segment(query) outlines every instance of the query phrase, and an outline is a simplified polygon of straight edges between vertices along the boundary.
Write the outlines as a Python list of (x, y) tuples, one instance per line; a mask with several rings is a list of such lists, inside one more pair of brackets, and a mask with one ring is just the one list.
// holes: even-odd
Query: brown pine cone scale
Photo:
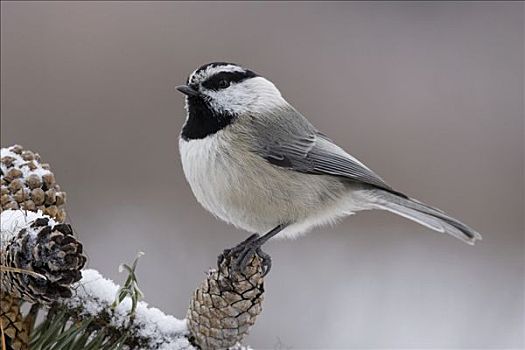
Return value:
[(232, 267), (234, 257), (227, 257), (221, 262), (218, 270), (213, 269), (198, 289), (194, 292), (187, 315), (188, 327), (191, 335), (190, 339), (194, 345), (204, 350), (210, 350), (227, 349), (234, 346), (246, 337), (251, 327), (262, 310), (264, 288), (262, 263), (259, 257), (255, 256), (243, 273), (234, 273)]

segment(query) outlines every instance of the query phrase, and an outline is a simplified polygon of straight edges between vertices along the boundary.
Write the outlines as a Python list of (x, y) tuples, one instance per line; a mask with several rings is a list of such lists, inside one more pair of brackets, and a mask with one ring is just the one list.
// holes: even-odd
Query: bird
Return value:
[(360, 211), (376, 209), (383, 210), (402, 216), (436, 231), (453, 236), (471, 245), (482, 238), (478, 232), (442, 211), (419, 201), (393, 188), (363, 163), (348, 153), (318, 129), (285, 99), (277, 87), (268, 79), (238, 64), (226, 62), (213, 62), (201, 66), (190, 74), (185, 84), (175, 88), (185, 96), (186, 117), (179, 138), (179, 150), (184, 174), (198, 202), (216, 217), (253, 234), (236, 246), (223, 252), (218, 259), (224, 259), (226, 255), (235, 257), (234, 264), (236, 271), (242, 271), (256, 254), (262, 258), (265, 274), (271, 269), (271, 257), (260, 249), (272, 237), (291, 238), (298, 237), (314, 227), (335, 222), (339, 219)]

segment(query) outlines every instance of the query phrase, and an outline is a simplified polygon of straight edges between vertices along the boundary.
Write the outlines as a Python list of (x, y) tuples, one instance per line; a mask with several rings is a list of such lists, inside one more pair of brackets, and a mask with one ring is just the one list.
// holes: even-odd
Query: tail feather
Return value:
[(370, 203), (375, 208), (386, 210), (409, 219), (436, 231), (449, 234), (469, 244), (473, 245), (476, 240), (481, 240), (482, 238), (478, 232), (459, 221), (451, 217), (442, 211), (410, 198), (404, 198), (392, 193), (381, 190), (368, 190), (365, 195)]

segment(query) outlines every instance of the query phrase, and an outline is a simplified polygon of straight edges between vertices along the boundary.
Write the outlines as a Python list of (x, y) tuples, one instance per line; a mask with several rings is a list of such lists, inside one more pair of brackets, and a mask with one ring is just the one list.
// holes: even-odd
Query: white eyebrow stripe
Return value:
[(218, 66), (210, 66), (203, 70), (197, 73), (197, 69), (192, 73), (190, 77), (190, 82), (194, 83), (199, 81), (199, 83), (212, 76), (218, 73), (223, 72), (245, 72), (245, 69), (239, 66), (233, 65), (222, 65)]

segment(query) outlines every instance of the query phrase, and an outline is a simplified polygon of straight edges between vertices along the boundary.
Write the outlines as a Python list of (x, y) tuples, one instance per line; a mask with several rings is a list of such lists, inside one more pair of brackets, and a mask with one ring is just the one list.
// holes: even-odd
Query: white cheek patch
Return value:
[(209, 103), (212, 108), (222, 112), (228, 112), (233, 114), (256, 113), (260, 113), (275, 107), (286, 104), (279, 91), (270, 81), (262, 77), (250, 78), (239, 83), (234, 83), (228, 88), (215, 91), (211, 90), (203, 89), (203, 93), (209, 97)]

